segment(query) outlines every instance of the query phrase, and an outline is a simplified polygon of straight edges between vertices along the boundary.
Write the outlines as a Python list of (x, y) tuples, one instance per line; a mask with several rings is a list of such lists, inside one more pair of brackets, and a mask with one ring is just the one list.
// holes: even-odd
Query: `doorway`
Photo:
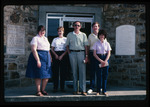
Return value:
[[(68, 33), (73, 31), (74, 30), (73, 27), (73, 22), (78, 21), (80, 21), (82, 26), (81, 31), (82, 32), (83, 32), (87, 35), (87, 39), (89, 35), (92, 31), (92, 30), (91, 26), (94, 20), (94, 15), (90, 14), (69, 14), (65, 13), (67, 14), (61, 13), (47, 13), (46, 16), (46, 35), (51, 45), (53, 39), (57, 37), (58, 37), (57, 30), (58, 27), (63, 26), (65, 31), (64, 30), (64, 35), (66, 38)], [(69, 62), (69, 57), (68, 55), (68, 60), (66, 62), (68, 66), (67, 75), (67, 76), (66, 80), (68, 81), (72, 81), (72, 74)], [(89, 67), (87, 63), (86, 78), (86, 80), (90, 80), (89, 70), (88, 66)], [(54, 57), (53, 54), (52, 55), (51, 53), (52, 57)]]
[(87, 36), (88, 38), (88, 35), (92, 32), (91, 25), (93, 23), (94, 19), (94, 15), (88, 14), (66, 14), (62, 13), (64, 14), (60, 13), (47, 13), (46, 18), (46, 27), (47, 31), (46, 32), (46, 36), (47, 36), (50, 43), (52, 43), (52, 40), (59, 35), (57, 33), (57, 29), (59, 26), (63, 26), (65, 30), (64, 35), (66, 37), (68, 33), (73, 31), (73, 22), (78, 21), (80, 21), (82, 25), (81, 31), (85, 33)]

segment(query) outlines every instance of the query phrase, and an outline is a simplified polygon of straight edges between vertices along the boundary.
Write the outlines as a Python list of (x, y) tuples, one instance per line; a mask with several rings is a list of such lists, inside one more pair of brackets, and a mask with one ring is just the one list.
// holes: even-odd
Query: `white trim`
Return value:
[[(63, 22), (66, 21), (74, 21), (87, 22), (91, 22), (91, 25), (94, 21), (94, 15), (90, 14), (75, 14), (61, 13), (46, 13), (46, 30), (47, 28), (46, 33), (46, 37), (48, 33), (48, 19), (59, 19), (59, 26), (63, 26)], [(75, 17), (71, 17), (67, 16), (66, 18), (66, 15), (74, 16)], [(85, 16), (91, 16), (91, 18), (87, 17)], [(54, 15), (52, 16), (47, 16), (49, 15)], [(91, 27), (91, 31), (92, 33), (92, 29)], [(61, 16), (56, 16), (59, 15)]]

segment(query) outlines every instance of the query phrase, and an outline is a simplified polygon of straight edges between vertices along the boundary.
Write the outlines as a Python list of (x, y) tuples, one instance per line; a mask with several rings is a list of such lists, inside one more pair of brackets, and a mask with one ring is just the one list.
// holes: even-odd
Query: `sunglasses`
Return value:
[(76, 26), (80, 27), (81, 26), (76, 24), (73, 26), (77, 27)]

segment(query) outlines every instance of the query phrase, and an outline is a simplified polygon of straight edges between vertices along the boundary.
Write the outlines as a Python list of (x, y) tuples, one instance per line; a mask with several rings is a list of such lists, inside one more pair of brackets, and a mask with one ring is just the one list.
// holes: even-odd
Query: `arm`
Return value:
[(111, 51), (108, 51), (107, 56), (105, 60), (105, 64), (109, 59), (111, 54)]
[(37, 63), (37, 67), (40, 68), (41, 67), (41, 63), (37, 52), (37, 46), (35, 45), (31, 45), (31, 50), (35, 59), (36, 59)]
[(63, 55), (66, 55), (67, 51), (67, 49), (60, 57), (59, 55), (59, 60), (63, 60), (61, 59), (65, 56)]
[(59, 58), (57, 54), (55, 53), (53, 45), (51, 50), (53, 54), (54, 54), (56, 59), (58, 59)]
[(88, 61), (88, 46), (85, 46), (85, 56), (86, 54), (85, 59), (85, 63), (89, 62)]
[(97, 56), (96, 51), (95, 49), (93, 52), (93, 55), (99, 62), (104, 63), (104, 61)]
[(51, 58), (51, 62), (52, 62), (52, 58), (50, 50), (49, 53)]
[(68, 44), (66, 47), (68, 54), (70, 54), (70, 50)]

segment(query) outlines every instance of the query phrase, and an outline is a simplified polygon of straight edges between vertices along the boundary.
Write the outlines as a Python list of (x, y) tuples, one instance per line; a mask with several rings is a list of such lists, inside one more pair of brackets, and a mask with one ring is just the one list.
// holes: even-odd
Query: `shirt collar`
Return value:
[(73, 34), (78, 35), (82, 33), (79, 31), (79, 34), (76, 34), (73, 30)]
[[(107, 42), (107, 40), (105, 38), (103, 43)], [(102, 43), (99, 38), (99, 41), (102, 45)]]
[(94, 36), (98, 36), (93, 33), (92, 34)]
[[(41, 35), (37, 34), (38, 37), (41, 37), (39, 36)], [(45, 36), (42, 36), (42, 38), (45, 38)]]

